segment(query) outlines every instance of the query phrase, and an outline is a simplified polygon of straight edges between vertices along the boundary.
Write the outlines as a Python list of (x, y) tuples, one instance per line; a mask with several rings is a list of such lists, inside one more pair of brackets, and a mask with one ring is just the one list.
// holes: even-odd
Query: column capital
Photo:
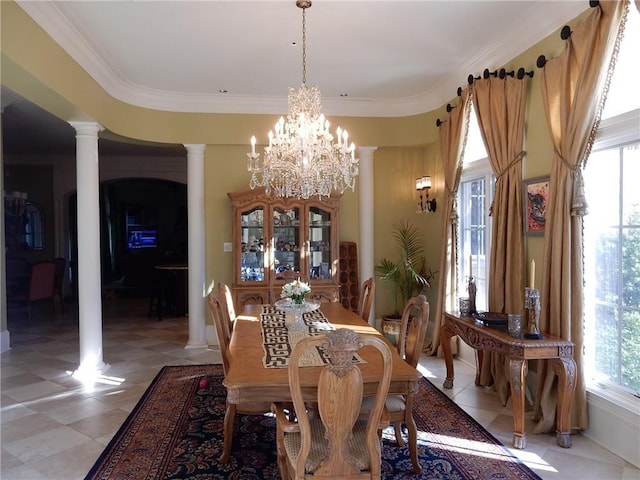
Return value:
[(69, 121), (68, 123), (76, 130), (77, 135), (88, 135), (95, 136), (105, 128), (96, 122)]
[(373, 158), (373, 153), (377, 150), (378, 146), (359, 146), (358, 149), (358, 153), (359, 159), (363, 159), (363, 158), (367, 160)]
[(205, 150), (206, 145), (204, 144), (183, 144), (187, 150), (188, 155), (190, 155), (203, 154)]

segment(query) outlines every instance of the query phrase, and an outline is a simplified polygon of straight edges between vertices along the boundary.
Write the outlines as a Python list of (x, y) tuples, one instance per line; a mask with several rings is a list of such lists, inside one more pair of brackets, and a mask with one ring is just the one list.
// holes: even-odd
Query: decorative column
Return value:
[[(358, 189), (359, 197), (359, 223), (360, 227), (359, 242), (360, 245), (359, 260), (360, 279), (364, 280), (374, 276), (374, 267), (375, 263), (374, 252), (374, 173), (373, 156), (378, 147), (358, 147), (359, 161), (359, 185)], [(375, 326), (375, 300), (370, 311), (369, 323)]]
[(205, 245), (204, 222), (204, 158), (205, 144), (185, 144), (187, 151), (187, 182), (188, 218), (188, 291), (189, 317), (189, 336), (188, 343), (184, 348), (207, 348), (205, 326), (206, 313), (205, 298), (206, 294), (205, 287)]
[[(0, 288), (0, 353), (10, 350), (10, 333), (7, 326), (6, 291), (6, 288)], [(0, 191), (4, 192), (3, 154), (2, 131), (2, 116), (0, 116)], [(3, 207), (0, 213), (0, 251), (5, 253), (5, 238), (4, 227), (5, 223), (4, 216), (4, 197), (3, 199)], [(0, 278), (4, 285), (6, 277), (6, 269), (5, 254), (3, 253), (0, 259)], [(3, 115), (5, 106), (5, 99), (3, 98), (1, 109)]]
[(103, 373), (109, 366), (103, 362), (101, 290), (99, 184), (98, 139), (98, 134), (103, 127), (94, 122), (70, 122), (76, 131), (77, 208), (78, 240), (78, 289), (79, 311), (80, 363), (74, 375), (85, 378), (92, 378)]

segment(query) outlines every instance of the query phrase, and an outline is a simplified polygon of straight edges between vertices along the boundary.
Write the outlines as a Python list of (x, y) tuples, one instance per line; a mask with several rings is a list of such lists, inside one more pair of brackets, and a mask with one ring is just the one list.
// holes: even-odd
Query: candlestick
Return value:
[(534, 289), (535, 271), (535, 260), (532, 259), (531, 261), (530, 272), (530, 276), (529, 287), (532, 289)]

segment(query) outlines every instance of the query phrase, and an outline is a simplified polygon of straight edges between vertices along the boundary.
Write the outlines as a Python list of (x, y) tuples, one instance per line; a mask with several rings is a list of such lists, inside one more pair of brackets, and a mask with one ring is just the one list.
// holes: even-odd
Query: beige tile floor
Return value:
[[(4, 480), (28, 480), (43, 479), (70, 480), (83, 478), (163, 365), (219, 363), (219, 353), (215, 349), (199, 350), (184, 349), (187, 339), (187, 318), (148, 319), (146, 300), (122, 299), (104, 302), (103, 329), (104, 361), (111, 366), (99, 384), (84, 385), (68, 375), (78, 363), (78, 318), (69, 304), (66, 314), (52, 317), (46, 306), (38, 309), (31, 321), (8, 319), (13, 348), (1, 355), (1, 457), (0, 478)], [(557, 448), (553, 435), (529, 435), (526, 451), (512, 450), (544, 479), (640, 479), (640, 471), (581, 435), (574, 436), (572, 449)], [(496, 395), (489, 390), (475, 387), (473, 369), (456, 360), (456, 377), (454, 389), (445, 392), (508, 447), (511, 443), (513, 426), (509, 407), (502, 407)], [(420, 366), (422, 373), (440, 387), (445, 373), (443, 360), (424, 356)]]

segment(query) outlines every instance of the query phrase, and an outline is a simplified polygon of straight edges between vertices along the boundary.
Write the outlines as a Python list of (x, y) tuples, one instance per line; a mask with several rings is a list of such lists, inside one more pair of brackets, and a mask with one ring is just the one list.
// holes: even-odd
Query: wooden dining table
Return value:
[[(288, 368), (268, 368), (264, 366), (265, 351), (263, 345), (261, 321), (262, 305), (247, 305), (236, 319), (228, 350), (229, 360), (229, 369), (223, 382), (227, 390), (227, 407), (224, 424), (224, 442), (223, 453), (220, 460), (224, 462), (230, 458), (232, 446), (233, 423), (237, 404), (249, 402), (292, 402), (288, 378)], [(419, 372), (400, 357), (395, 348), (379, 331), (364, 321), (355, 313), (336, 302), (321, 303), (320, 310), (334, 328), (348, 328), (364, 335), (375, 335), (388, 342), (392, 352), (392, 371), (389, 395), (405, 395), (407, 412), (412, 412), (413, 397), (418, 388)], [(381, 375), (382, 360), (373, 347), (365, 347), (358, 352), (364, 362), (358, 365), (362, 371), (364, 396), (374, 396)], [(301, 380), (305, 401), (315, 402), (317, 395), (317, 385), (322, 366), (310, 366)], [(407, 424), (410, 451), (414, 472), (419, 473), (421, 469), (417, 453), (417, 426), (409, 414)]]

